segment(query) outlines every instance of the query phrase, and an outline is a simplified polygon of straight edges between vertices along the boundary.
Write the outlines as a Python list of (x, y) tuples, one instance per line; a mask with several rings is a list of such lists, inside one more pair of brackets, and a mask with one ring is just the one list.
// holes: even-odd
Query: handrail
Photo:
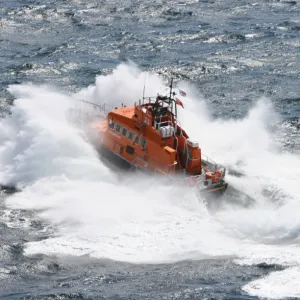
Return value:
[[(131, 163), (132, 165), (130, 169), (131, 171), (134, 168), (141, 167), (145, 167), (146, 164), (147, 166), (147, 170), (149, 166), (152, 166), (154, 170), (163, 174), (165, 174), (170, 175), (163, 170), (157, 167), (153, 164), (149, 164), (149, 162), (147, 162), (141, 158), (137, 156)], [(166, 165), (168, 168), (171, 167), (175, 165), (174, 163)], [(140, 161), (141, 163), (141, 164), (139, 163)]]
[(202, 157), (202, 161), (203, 161), (210, 166), (214, 166), (215, 168), (215, 172), (218, 169), (225, 169), (225, 167), (217, 163), (210, 158), (206, 155), (202, 153), (201, 155)]
[(68, 120), (75, 123), (79, 125), (84, 125), (84, 124), (92, 121), (97, 117), (106, 117), (108, 113), (112, 110), (113, 107), (107, 103), (99, 104), (83, 100), (77, 100), (76, 104), (81, 103), (87, 104), (90, 106), (88, 107), (93, 107), (93, 112), (89, 109), (85, 109), (85, 107), (80, 106), (76, 105), (68, 110), (67, 115)]
[[(106, 114), (111, 111), (114, 107), (106, 103), (100, 104), (98, 104), (84, 100), (79, 100), (79, 101), (93, 106), (94, 110), (96, 107), (99, 108), (100, 112), (104, 112)], [(109, 111), (107, 108), (108, 106), (110, 109)]]
[[(171, 183), (176, 184), (185, 184), (189, 186), (194, 187), (199, 186), (197, 187), (205, 186), (206, 178), (205, 180), (206, 173), (204, 173), (197, 175), (191, 175), (176, 177), (172, 174), (168, 173), (165, 171), (159, 168), (152, 165), (155, 174), (163, 175), (165, 177), (170, 179)], [(135, 168), (141, 167), (146, 169), (144, 170), (148, 172), (149, 163), (144, 161), (141, 157), (136, 157), (131, 164), (132, 164), (132, 166), (129, 171), (132, 171), (134, 167)], [(218, 169), (221, 173), (221, 178), (222, 180), (225, 176), (225, 172), (226, 170), (223, 166), (223, 169)], [(174, 164), (169, 164), (168, 167), (172, 166)], [(145, 164), (148, 166), (145, 168)]]
[[(133, 168), (144, 167), (146, 163), (148, 168), (148, 162), (146, 162), (141, 158), (137, 156), (131, 163), (132, 167), (131, 165), (130, 172)], [(141, 162), (143, 163), (143, 165), (138, 163)]]
[(173, 123), (170, 121), (163, 121), (163, 123), (160, 119), (160, 122), (156, 122), (156, 121), (155, 119), (155, 123), (154, 126), (155, 124), (155, 129), (158, 130), (162, 127), (161, 124), (166, 124), (173, 127), (174, 129)]

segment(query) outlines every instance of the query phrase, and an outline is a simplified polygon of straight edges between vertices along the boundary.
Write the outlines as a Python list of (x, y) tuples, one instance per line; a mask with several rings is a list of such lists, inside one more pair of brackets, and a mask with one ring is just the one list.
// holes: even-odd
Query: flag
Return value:
[(182, 96), (186, 96), (186, 94), (183, 90), (179, 89), (179, 94)]
[(175, 103), (178, 105), (182, 106), (184, 108), (182, 101), (177, 98), (176, 97)]

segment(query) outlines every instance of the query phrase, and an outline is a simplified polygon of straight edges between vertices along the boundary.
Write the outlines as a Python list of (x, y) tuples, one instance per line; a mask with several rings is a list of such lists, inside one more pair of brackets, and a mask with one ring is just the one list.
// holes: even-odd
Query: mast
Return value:
[(146, 78), (146, 74), (145, 72), (144, 81), (143, 94), (143, 103), (144, 105), (145, 93), (145, 88)]
[[(175, 94), (175, 92), (173, 92), (173, 76), (171, 79), (170, 89), (169, 104), (171, 104), (172, 102), (172, 111), (173, 113), (173, 102), (175, 102), (174, 105), (174, 110), (176, 119), (177, 121), (177, 106), (174, 98)], [(172, 97), (173, 95), (173, 99)]]
[(170, 89), (170, 94), (169, 98), (171, 99), (172, 94), (173, 82), (173, 78), (171, 78)]

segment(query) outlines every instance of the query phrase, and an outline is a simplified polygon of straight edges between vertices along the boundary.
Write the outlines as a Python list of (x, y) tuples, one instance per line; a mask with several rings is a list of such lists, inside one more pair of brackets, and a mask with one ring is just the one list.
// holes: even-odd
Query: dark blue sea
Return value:
[[(263, 0), (259, 1), (217, 0), (130, 0), (115, 1), (97, 0), (40, 0), (0, 0), (0, 186), (0, 299), (81, 299), (152, 299), (211, 299), (300, 299), (300, 2), (296, 0)], [(102, 162), (94, 148), (87, 140), (82, 128), (68, 122), (67, 111), (72, 107), (88, 111), (80, 100), (116, 106), (123, 104), (130, 105), (145, 96), (155, 96), (167, 87), (171, 78), (187, 95), (180, 98), (185, 108), (179, 108), (179, 120), (192, 139), (199, 142), (202, 152), (226, 167), (229, 188), (221, 198), (207, 199), (184, 185), (170, 185), (163, 181), (134, 174), (120, 174)]]

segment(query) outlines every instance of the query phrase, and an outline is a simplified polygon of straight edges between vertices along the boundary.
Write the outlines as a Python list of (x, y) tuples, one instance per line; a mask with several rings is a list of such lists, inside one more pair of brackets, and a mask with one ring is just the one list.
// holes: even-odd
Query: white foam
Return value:
[[(218, 250), (218, 244), (222, 240), (226, 241), (226, 237), (213, 238), (207, 233), (212, 231), (213, 237), (217, 236), (213, 233), (218, 225), (211, 221), (203, 204), (193, 195), (189, 191), (171, 187), (160, 186), (158, 182), (148, 182), (139, 181), (140, 188), (129, 182), (125, 184), (120, 183), (118, 187), (101, 182), (68, 181), (68, 183), (64, 182), (51, 183), (51, 188), (57, 191), (49, 194), (48, 181), (42, 189), (41, 181), (24, 190), (23, 194), (16, 194), (10, 200), (10, 206), (15, 207), (20, 207), (26, 195), (31, 205), (26, 208), (31, 209), (35, 208), (47, 209), (39, 215), (54, 224), (59, 225), (59, 233), (57, 237), (40, 242), (28, 243), (26, 250), (26, 254), (34, 254), (38, 253), (83, 255), (87, 254), (96, 257), (107, 257), (118, 260), (134, 262), (148, 262), (173, 261), (192, 256), (200, 258), (209, 253), (223, 254), (223, 249)], [(151, 189), (152, 183), (155, 189)], [(33, 195), (32, 189), (36, 189)]]
[[(233, 256), (238, 264), (277, 263), (286, 266), (300, 266), (299, 233), (300, 222), (297, 213), (300, 207), (299, 195), (300, 159), (297, 155), (280, 153), (280, 146), (275, 143), (267, 127), (278, 119), (269, 99), (260, 99), (242, 120), (214, 120), (205, 102), (190, 85), (181, 83), (188, 96), (181, 98), (185, 108), (179, 107), (179, 118), (193, 140), (198, 141), (204, 153), (219, 162), (241, 173), (241, 177), (227, 175), (228, 184), (243, 192), (235, 196), (216, 211), (208, 210), (204, 203), (198, 200), (193, 191), (179, 187), (166, 186), (153, 178), (149, 183), (144, 179), (131, 176), (121, 180), (101, 163), (92, 147), (81, 136), (81, 132), (70, 125), (65, 118), (65, 110), (78, 98), (99, 103), (108, 102), (115, 107), (123, 103), (129, 105), (142, 97), (144, 82), (146, 76), (146, 96), (156, 96), (156, 90), (162, 90), (163, 82), (158, 76), (141, 73), (137, 68), (130, 65), (120, 65), (111, 75), (98, 77), (95, 84), (73, 96), (66, 95), (52, 88), (19, 85), (10, 87), (10, 91), (17, 99), (12, 110), (12, 115), (0, 122), (0, 182), (7, 184), (18, 184), (23, 190), (7, 199), (6, 204), (12, 208), (34, 209), (53, 226), (57, 226), (57, 233), (46, 240), (27, 244), (25, 253), (29, 255), (38, 253), (76, 255), (87, 255), (125, 261), (154, 263), (164, 261), (174, 261), (188, 258), (199, 259), (208, 257)], [(254, 199), (250, 206), (242, 207), (248, 201), (244, 193)], [(258, 284), (255, 293), (264, 292), (263, 286)], [(268, 283), (271, 288), (273, 278), (271, 273)], [(289, 273), (282, 272), (282, 278)]]
[(283, 271), (279, 271), (271, 273), (270, 275), (262, 279), (257, 280), (250, 283), (246, 285), (243, 289), (248, 293), (253, 296), (257, 296), (269, 299), (296, 298), (300, 298), (300, 287), (299, 283), (300, 273), (300, 267), (293, 267), (287, 269)]
[(28, 185), (44, 178), (59, 177), (65, 176), (70, 179), (82, 178), (89, 179), (98, 178), (99, 175), (108, 177), (109, 172), (105, 167), (100, 164), (96, 153), (92, 147), (81, 138), (78, 132), (67, 123), (65, 114), (72, 102), (71, 98), (60, 93), (43, 88), (23, 85), (10, 87), (10, 92), (18, 98), (11, 110), (13, 114), (0, 122), (0, 138), (1, 142), (0, 151), (0, 182), (5, 185)]
[(96, 78), (96, 84), (84, 89), (76, 95), (80, 99), (90, 100), (95, 103), (107, 103), (114, 107), (120, 107), (122, 104), (131, 106), (140, 99), (142, 99), (144, 92), (143, 92), (145, 84), (145, 96), (150, 97), (156, 97), (157, 93), (161, 91), (163, 87), (161, 78), (155, 75), (141, 72), (132, 62), (128, 65), (122, 64), (115, 69), (111, 75), (107, 76), (101, 75)]

